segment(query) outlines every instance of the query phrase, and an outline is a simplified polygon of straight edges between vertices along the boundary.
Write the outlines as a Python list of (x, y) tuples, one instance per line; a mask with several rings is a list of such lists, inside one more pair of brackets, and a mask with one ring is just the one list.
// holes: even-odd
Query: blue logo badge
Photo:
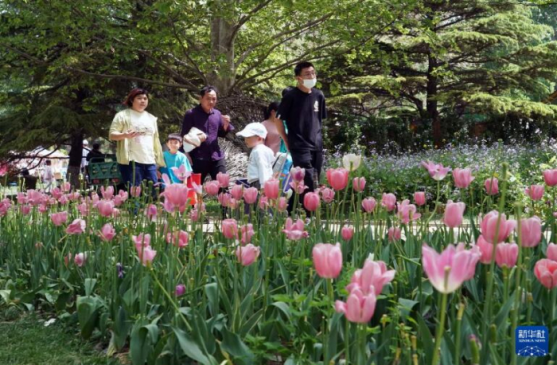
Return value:
[(515, 329), (516, 349), (516, 354), (519, 356), (529, 357), (536, 356), (544, 356), (548, 355), (548, 350), (549, 346), (548, 344), (549, 336), (547, 327), (543, 326), (520, 326)]

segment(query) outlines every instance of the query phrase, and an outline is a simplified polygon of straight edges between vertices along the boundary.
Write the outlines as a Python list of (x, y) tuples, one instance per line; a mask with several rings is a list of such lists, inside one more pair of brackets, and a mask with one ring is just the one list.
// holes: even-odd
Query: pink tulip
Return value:
[(280, 181), (277, 179), (272, 178), (272, 179), (267, 180), (264, 184), (264, 192), (265, 196), (269, 199), (277, 199), (279, 196), (279, 189)]
[[(11, 206), (11, 201), (10, 203), (9, 199), (2, 199), (4, 200), (0, 201), (0, 217), (2, 217), (6, 215), (9, 210)], [(7, 200), (9, 201), (6, 201)]]
[(180, 248), (184, 248), (188, 245), (189, 237), (187, 232), (182, 230), (179, 231), (171, 233), (167, 233), (166, 237), (166, 241), (167, 243), (176, 245)]
[(496, 178), (489, 178), (485, 180), (484, 185), (487, 194), (490, 195), (494, 195), (498, 194), (499, 190), (498, 183), (498, 179)]
[(557, 245), (553, 243), (549, 243), (548, 247), (547, 248), (546, 255), (548, 259), (553, 261), (557, 261)]
[(84, 217), (88, 216), (90, 212), (89, 205), (86, 203), (82, 203), (78, 205), (77, 208), (81, 215)]
[(145, 212), (147, 219), (153, 222), (155, 222), (158, 214), (157, 206), (153, 204), (151, 204), (146, 208)]
[(268, 208), (270, 204), (269, 203), (269, 198), (268, 200), (267, 196), (261, 196), (260, 200), (259, 201), (258, 205), (261, 210), (264, 210)]
[(541, 219), (536, 216), (525, 219), (521, 219), (520, 235), (521, 239), (521, 243), (522, 247), (535, 247), (540, 243), (542, 235)]
[(125, 202), (128, 198), (129, 196), (127, 191), (121, 190), (118, 193), (118, 197), (120, 198), (122, 202)]
[(544, 186), (542, 185), (530, 185), (532, 186), (525, 188), (525, 192), (532, 200), (537, 201), (542, 199), (544, 192)]
[(360, 289), (356, 289), (349, 294), (349, 295), (346, 303), (337, 300), (335, 303), (335, 310), (339, 313), (344, 313), (348, 321), (355, 323), (368, 323), (373, 316), (375, 309), (377, 299), (373, 289), (369, 295), (364, 295)]
[(305, 173), (305, 168), (295, 167), (291, 169), (290, 174), (292, 178), (295, 182), (300, 182), (304, 181)]
[(80, 219), (75, 219), (66, 229), (66, 233), (69, 234), (80, 234), (84, 232), (86, 227), (86, 223), (84, 220)]
[(480, 258), (480, 262), (483, 264), (490, 264), (492, 260), (493, 250), (493, 244), (492, 244), (488, 242), (484, 239), (483, 235), (479, 235), (476, 245), (477, 246), (481, 255)]
[(68, 182), (66, 182), (62, 184), (62, 191), (66, 193), (70, 191), (71, 189), (71, 184)]
[(330, 186), (336, 191), (345, 189), (348, 183), (349, 171), (344, 168), (339, 168), (335, 169), (328, 169), (326, 172), (327, 180)]
[(534, 274), (541, 284), (550, 290), (557, 287), (557, 262), (547, 259), (541, 259), (536, 262), (534, 269)]
[(86, 263), (87, 257), (86, 253), (77, 253), (74, 258), (74, 262), (76, 266), (81, 267)]
[(319, 191), (321, 195), (324, 202), (328, 204), (329, 203), (331, 203), (334, 199), (335, 195), (335, 191), (333, 189), (327, 188), (323, 188)]
[(191, 172), (186, 170), (186, 165), (183, 164), (179, 166), (181, 167), (171, 167), (171, 171), (173, 172), (177, 179), (183, 182), (185, 180), (191, 175)]
[(217, 180), (221, 188), (228, 188), (230, 183), (230, 179), (229, 174), (219, 172), (216, 177), (217, 177)]
[(213, 180), (206, 183), (205, 184), (205, 190), (209, 196), (214, 196), (218, 195), (220, 189), (220, 185), (218, 181), (215, 181)]
[(113, 227), (110, 223), (106, 223), (101, 229), (99, 236), (103, 241), (107, 242), (111, 241), (114, 237), (116, 233), (115, 229)]
[(97, 203), (97, 206), (96, 206), (98, 210), (100, 215), (104, 217), (109, 217), (113, 215), (114, 206), (114, 202), (112, 201), (102, 200)]
[(132, 236), (137, 253), (138, 251), (138, 256), (140, 256), (142, 251), (147, 247), (150, 247), (151, 235), (149, 234), (144, 234), (142, 233), (136, 236)]
[(457, 188), (464, 189), (468, 188), (468, 187), (475, 178), (471, 175), (471, 171), (468, 167), (464, 169), (456, 168), (452, 172), (455, 185)]
[(283, 231), (288, 239), (293, 240), (299, 240), (305, 238), (309, 236), (308, 232), (304, 230), (304, 224), (303, 220), (299, 219), (294, 223), (290, 217), (285, 221), (285, 228)]
[(417, 210), (416, 206), (412, 204), (409, 203), (409, 200), (405, 200), (398, 204), (398, 215), (401, 221), (401, 223), (406, 224), (410, 222), (411, 221), (419, 219), (421, 216), (421, 214), (416, 212)]
[(367, 295), (367, 294), (371, 293), (372, 287), (377, 295), (381, 294), (383, 287), (394, 279), (396, 272), (395, 270), (387, 270), (386, 264), (382, 261), (374, 261), (370, 259), (366, 259), (363, 268), (355, 271), (351, 279), (350, 283), (346, 288), (347, 291), (351, 292), (356, 289), (361, 290), (363, 294)]
[(391, 193), (383, 193), (382, 197), (381, 204), (389, 212), (395, 209), (397, 201), (395, 195)]
[(376, 205), (376, 201), (374, 198), (370, 197), (362, 200), (362, 207), (366, 213), (370, 213), (374, 211)]
[(290, 186), (296, 194), (302, 194), (308, 187), (304, 184), (303, 180), (299, 182), (294, 180), (290, 182)]
[(459, 227), (462, 223), (463, 219), (463, 215), (466, 207), (465, 203), (461, 202), (453, 203), (450, 199), (447, 203), (445, 210), (443, 221), (448, 227), (453, 228)]
[(199, 211), (195, 208), (190, 211), (190, 218), (193, 222), (197, 222), (199, 219)]
[(450, 245), (439, 255), (435, 250), (424, 244), (422, 247), (422, 260), (423, 268), (432, 285), (440, 292), (446, 294), (454, 292), (461, 286), (463, 282), (469, 279), (471, 273), (473, 274), (480, 255), (465, 249), (458, 250), (454, 245)]
[(50, 209), (44, 204), (42, 204), (38, 206), (38, 211), (41, 213), (45, 213)]
[(425, 205), (426, 201), (426, 197), (425, 192), (415, 192), (414, 195), (414, 201), (416, 205), (421, 206)]
[(238, 207), (239, 203), (239, 201), (233, 198), (231, 198), (228, 205), (229, 208), (234, 210), (235, 209)]
[(304, 206), (307, 210), (311, 212), (315, 211), (319, 208), (320, 204), (320, 198), (318, 194), (314, 192), (309, 192), (305, 194), (304, 199)]
[(283, 212), (286, 211), (288, 204), (288, 200), (284, 197), (280, 197), (277, 204), (277, 208), (279, 212)]
[(339, 242), (336, 245), (319, 243), (314, 246), (312, 252), (314, 266), (318, 275), (322, 278), (333, 279), (339, 276), (342, 266), (342, 254)]
[(67, 211), (61, 211), (63, 212), (55, 213), (51, 214), (50, 217), (52, 221), (55, 226), (60, 226), (66, 222), (68, 218), (68, 214)]
[(242, 245), (247, 245), (245, 244), (251, 243), (251, 240), (255, 233), (253, 229), (253, 225), (251, 224), (247, 224), (240, 227), (241, 239), (240, 241)]
[(484, 216), (480, 225), (482, 235), (485, 240), (490, 243), (497, 243), (505, 241), (505, 240), (516, 227), (516, 220), (507, 220), (505, 214), (501, 215), (499, 231), (498, 232), (498, 236), (496, 239), (495, 234), (497, 229), (497, 225), (499, 218), (499, 213), (496, 211), (492, 211)]
[(388, 230), (388, 240), (389, 242), (393, 242), (397, 241), (401, 239), (401, 235), (402, 233), (400, 228), (390, 227)]
[(359, 192), (360, 192), (364, 191), (366, 183), (366, 179), (363, 177), (357, 177), (353, 179), (353, 187), (354, 191)]
[(518, 245), (515, 243), (499, 243), (496, 247), (496, 256), (495, 260), (498, 266), (502, 268), (504, 266), (511, 268), (515, 266), (517, 261), (518, 255)]
[(230, 193), (231, 197), (237, 200), (241, 200), (243, 196), (244, 192), (244, 190), (243, 185), (237, 184), (230, 189)]
[(557, 185), (557, 169), (550, 169), (543, 171), (543, 177), (546, 184), (547, 185), (551, 187)]
[[(53, 197), (57, 200), (61, 198), (63, 194), (63, 193), (60, 188), (57, 187), (51, 190), (51, 192), (52, 197)], [(17, 199), (18, 200), (18, 204), (22, 204), (21, 203), (19, 200), (19, 193)]]
[(138, 255), (144, 266), (147, 266), (151, 264), (155, 257), (157, 253), (157, 251), (155, 250), (151, 250), (153, 249), (149, 246), (144, 248), (142, 254), (140, 252)]
[(186, 288), (184, 284), (177, 284), (175, 288), (175, 296), (178, 297), (179, 297), (185, 294), (186, 290)]
[(101, 186), (100, 191), (101, 189), (101, 194), (105, 200), (110, 200), (113, 198), (114, 194), (114, 188), (113, 186), (109, 186), (105, 188), (104, 186)]
[(32, 207), (31, 205), (25, 204), (27, 205), (23, 205), (20, 207), (22, 215), (26, 216), (26, 215), (30, 214)]
[(244, 194), (244, 200), (246, 204), (253, 204), (257, 201), (258, 193), (258, 189), (254, 187), (250, 187), (250, 188), (245, 189)]
[(228, 239), (236, 239), (238, 234), (238, 225), (236, 220), (234, 219), (226, 219), (222, 221), (221, 227), (223, 235)]
[(161, 194), (165, 199), (163, 206), (167, 212), (172, 213), (177, 209), (178, 211), (183, 212), (187, 206), (188, 198), (188, 192), (189, 190), (187, 186), (183, 184), (171, 184), (166, 186), (165, 191)]
[(250, 243), (244, 246), (239, 246), (236, 251), (236, 255), (240, 263), (244, 266), (248, 266), (252, 264), (258, 257), (260, 253), (260, 248), (255, 246)]
[(63, 195), (59, 200), (59, 203), (62, 205), (67, 205), (70, 201), (67, 195)]
[(354, 227), (346, 225), (342, 227), (341, 231), (341, 235), (342, 239), (346, 241), (350, 241), (352, 238), (354, 234)]
[(222, 207), (228, 207), (230, 204), (230, 199), (232, 199), (231, 194), (227, 193), (220, 193), (217, 198)]
[(436, 164), (430, 161), (424, 162), (426, 161), (422, 161), (421, 164), (423, 167), (427, 169), (430, 175), (434, 180), (439, 181), (444, 179), (447, 174), (450, 170), (450, 168), (446, 168), (441, 164)]

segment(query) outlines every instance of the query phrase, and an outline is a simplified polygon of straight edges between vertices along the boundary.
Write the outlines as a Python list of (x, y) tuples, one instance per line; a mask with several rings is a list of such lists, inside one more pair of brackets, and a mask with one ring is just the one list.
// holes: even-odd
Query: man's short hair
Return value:
[(208, 93), (212, 91), (214, 91), (218, 96), (218, 92), (217, 88), (211, 85), (206, 85), (208, 86), (204, 86), (200, 91), (200, 96), (203, 97)]
[(169, 134), (167, 138), (167, 142), (171, 140), (179, 140), (177, 141), (182, 142), (182, 137), (181, 135), (176, 133), (171, 133), (173, 134)]
[(295, 76), (300, 76), (303, 69), (309, 68), (310, 67), (314, 67), (314, 66), (311, 62), (303, 61), (297, 64), (294, 69)]

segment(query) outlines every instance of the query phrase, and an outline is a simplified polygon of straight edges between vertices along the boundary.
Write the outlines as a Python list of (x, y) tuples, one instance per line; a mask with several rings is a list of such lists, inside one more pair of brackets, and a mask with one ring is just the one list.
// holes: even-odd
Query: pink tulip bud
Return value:
[(454, 182), (456, 187), (462, 189), (466, 189), (471, 183), (475, 178), (471, 175), (471, 170), (468, 168), (463, 169), (455, 168), (452, 173), (453, 174)]
[(277, 179), (272, 178), (272, 179), (267, 180), (264, 184), (264, 192), (265, 196), (269, 199), (277, 199), (279, 196), (279, 189), (280, 181)]
[(547, 185), (551, 187), (557, 185), (557, 169), (550, 169), (543, 171), (543, 177), (546, 184)]
[(71, 184), (68, 182), (66, 182), (62, 184), (62, 191), (66, 193), (70, 191), (71, 189)]
[(243, 185), (239, 184), (235, 184), (230, 190), (230, 193), (231, 197), (237, 200), (241, 200), (243, 198), (244, 190)]
[(390, 227), (388, 230), (388, 240), (389, 242), (393, 242), (397, 241), (401, 239), (401, 235), (402, 233), (400, 228)]
[(531, 185), (531, 186), (525, 189), (525, 192), (532, 200), (537, 201), (542, 199), (544, 192), (544, 186), (542, 185)]
[(105, 188), (104, 186), (101, 186), (100, 191), (101, 189), (101, 194), (105, 200), (110, 200), (113, 198), (114, 194), (114, 188), (113, 186), (109, 186)]
[(534, 268), (534, 274), (541, 284), (550, 290), (557, 287), (557, 262), (547, 259), (542, 259), (537, 261)]
[(187, 232), (182, 230), (171, 233), (167, 233), (166, 238), (166, 242), (170, 244), (176, 245), (180, 248), (184, 248), (188, 245), (189, 237)]
[(362, 203), (362, 207), (366, 213), (370, 213), (374, 211), (376, 205), (376, 201), (374, 198), (371, 197), (363, 199)]
[(111, 241), (114, 237), (116, 233), (115, 229), (113, 227), (110, 223), (106, 223), (101, 229), (99, 236), (102, 240), (106, 242)]
[(244, 246), (239, 246), (236, 251), (236, 255), (240, 263), (244, 266), (248, 266), (252, 264), (258, 257), (260, 253), (260, 248), (255, 246), (250, 243)]
[(130, 195), (133, 197), (139, 197), (141, 194), (141, 186), (132, 186), (130, 189)]
[(236, 220), (234, 219), (226, 219), (222, 221), (221, 227), (223, 235), (228, 239), (236, 239), (238, 234), (238, 225)]
[(497, 228), (497, 224), (499, 220), (499, 213), (496, 211), (492, 211), (484, 216), (480, 225), (482, 235), (485, 240), (490, 243), (496, 243), (503, 242), (510, 234), (514, 230), (516, 226), (516, 220), (507, 220), (505, 214), (501, 214), (500, 225), (498, 232), (498, 236), (496, 239), (495, 235)]
[(277, 208), (279, 212), (283, 212), (286, 211), (288, 204), (288, 202), (286, 198), (284, 197), (280, 197), (278, 201)]
[(68, 214), (67, 211), (61, 211), (63, 212), (55, 213), (51, 214), (50, 217), (52, 221), (55, 226), (60, 226), (66, 222), (68, 218)]
[(102, 200), (97, 203), (97, 206), (96, 206), (98, 210), (100, 215), (104, 217), (108, 217), (112, 216), (114, 208), (114, 202), (112, 201)]
[(335, 195), (335, 191), (329, 188), (324, 188), (320, 190), (320, 193), (324, 202), (328, 204), (329, 203), (331, 203), (334, 199)]
[(459, 227), (462, 223), (463, 219), (463, 215), (466, 207), (464, 203), (461, 202), (453, 203), (450, 199), (447, 203), (445, 210), (443, 221), (448, 227), (453, 228)]
[(151, 247), (145, 247), (143, 250), (142, 254), (139, 255), (141, 261), (144, 266), (147, 266), (151, 264), (155, 257), (157, 253), (157, 251), (156, 250), (152, 250)]
[(472, 252), (471, 250), (457, 249), (454, 245), (450, 245), (439, 255), (435, 250), (424, 244), (422, 247), (422, 260), (423, 268), (427, 276), (431, 283), (439, 292), (447, 294), (455, 291), (461, 286), (463, 282), (470, 279), (471, 274), (473, 275), (477, 263), (480, 257), (479, 253)]
[(346, 241), (350, 241), (352, 238), (354, 234), (354, 227), (346, 225), (342, 227), (341, 231), (341, 235), (342, 239)]
[(291, 169), (290, 174), (292, 178), (295, 182), (302, 182), (304, 181), (305, 173), (305, 168), (295, 167)]
[(414, 195), (414, 201), (416, 205), (421, 206), (425, 205), (426, 201), (426, 197), (425, 192), (415, 192)]
[(219, 172), (216, 177), (217, 177), (217, 180), (221, 188), (228, 188), (230, 183), (230, 179), (229, 174)]
[(86, 227), (86, 223), (84, 220), (80, 219), (75, 219), (66, 229), (66, 233), (72, 235), (76, 234), (80, 234), (84, 232)]
[(232, 199), (231, 195), (228, 193), (220, 193), (218, 196), (218, 200), (222, 207), (228, 207), (230, 203), (230, 199)]
[(553, 243), (549, 243), (548, 247), (547, 248), (546, 255), (548, 259), (553, 261), (557, 261), (557, 245)]
[(217, 196), (219, 192), (220, 188), (220, 185), (218, 181), (213, 181), (215, 180), (211, 181), (210, 181), (205, 184), (205, 190), (209, 196)]
[(502, 268), (504, 266), (511, 268), (515, 266), (517, 261), (518, 255), (518, 245), (514, 243), (499, 243), (496, 247), (496, 258), (495, 260), (498, 266)]
[(366, 183), (366, 179), (363, 177), (357, 177), (353, 179), (353, 187), (354, 191), (359, 192), (363, 192), (365, 188)]
[(398, 216), (400, 219), (402, 224), (406, 224), (410, 222), (411, 221), (419, 219), (421, 217), (421, 213), (417, 213), (417, 209), (415, 205), (409, 203), (409, 199), (408, 201), (407, 199), (398, 204)]
[(137, 236), (132, 236), (132, 239), (134, 242), (135, 247), (138, 254), (141, 258), (142, 252), (143, 252), (145, 248), (150, 247), (151, 234), (144, 234), (142, 233)]
[(258, 205), (261, 210), (264, 210), (268, 208), (269, 206), (269, 199), (265, 196), (261, 196), (260, 200), (259, 201)]
[(153, 222), (156, 221), (157, 215), (158, 213), (157, 206), (153, 204), (150, 204), (146, 209), (145, 213), (147, 217), (147, 219)]
[(484, 239), (483, 235), (479, 235), (476, 245), (477, 246), (479, 250), (481, 255), (480, 258), (480, 262), (483, 264), (490, 264), (492, 260), (493, 250), (493, 244), (492, 244), (488, 242)]
[(339, 275), (342, 268), (342, 254), (339, 242), (336, 245), (319, 243), (314, 246), (312, 252), (314, 266), (318, 275), (322, 278), (334, 279)]
[(522, 247), (535, 247), (540, 243), (542, 235), (541, 219), (536, 216), (525, 219), (521, 219), (520, 235), (521, 239), (521, 243)]
[(228, 207), (231, 209), (236, 209), (238, 207), (239, 203), (239, 201), (233, 198), (231, 198), (229, 202)]
[(311, 212), (315, 211), (319, 208), (320, 204), (320, 198), (318, 194), (314, 192), (309, 192), (305, 194), (304, 199), (304, 206), (307, 210)]
[(81, 267), (86, 263), (87, 257), (86, 253), (77, 253), (74, 258), (74, 262), (76, 266)]
[(246, 204), (254, 204), (257, 200), (258, 195), (258, 191), (257, 188), (253, 187), (251, 187), (244, 190), (244, 200)]
[(494, 195), (498, 194), (499, 190), (498, 183), (498, 179), (496, 178), (489, 178), (485, 180), (484, 185), (485, 188), (488, 195)]
[(192, 209), (190, 212), (190, 218), (193, 222), (197, 222), (199, 219), (199, 211), (196, 209)]
[(344, 313), (348, 321), (355, 323), (368, 323), (373, 316), (375, 310), (377, 298), (373, 289), (371, 291), (368, 295), (364, 295), (360, 289), (353, 290), (349, 295), (346, 303), (340, 301), (336, 301), (335, 306), (335, 310), (339, 313)]
[(329, 184), (333, 189), (337, 191), (342, 190), (347, 187), (349, 175), (349, 171), (344, 168), (338, 168), (336, 169), (328, 169), (326, 172), (327, 179)]
[(185, 294), (186, 290), (186, 288), (184, 284), (177, 284), (175, 288), (175, 296), (178, 297), (179, 297)]
[(396, 202), (396, 197), (394, 194), (390, 193), (383, 193), (382, 197), (381, 204), (389, 212), (395, 209), (397, 201)]

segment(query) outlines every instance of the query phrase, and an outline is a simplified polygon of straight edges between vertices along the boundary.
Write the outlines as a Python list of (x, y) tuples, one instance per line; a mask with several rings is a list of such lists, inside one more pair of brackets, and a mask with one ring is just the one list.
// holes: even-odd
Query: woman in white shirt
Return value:
[(109, 139), (117, 142), (117, 149), (116, 156), (125, 186), (139, 186), (144, 179), (157, 183), (157, 166), (165, 167), (162, 148), (159, 138), (157, 118), (144, 110), (148, 107), (149, 93), (143, 89), (133, 89), (128, 95), (124, 102), (128, 108), (116, 114), (109, 131)]

